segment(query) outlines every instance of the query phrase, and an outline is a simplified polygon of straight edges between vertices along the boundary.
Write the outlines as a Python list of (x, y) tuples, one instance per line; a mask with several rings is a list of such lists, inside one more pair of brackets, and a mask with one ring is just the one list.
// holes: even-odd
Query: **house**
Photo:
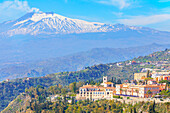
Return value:
[(153, 96), (154, 95), (155, 95), (160, 92), (159, 87), (159, 85), (142, 85), (140, 86), (139, 87), (139, 97), (144, 98), (148, 98)]
[(123, 63), (117, 63), (118, 68), (119, 67), (123, 67)]
[(158, 81), (158, 82), (162, 80), (166, 80), (170, 81), (170, 72), (157, 72), (151, 75), (153, 76), (151, 76), (154, 80)]
[[(166, 85), (166, 83), (160, 83), (160, 84), (158, 84), (159, 85), (159, 89), (161, 92), (162, 90), (169, 90), (169, 88), (168, 85)], [(167, 87), (166, 87), (167, 86)], [(167, 88), (167, 89), (166, 89)]]
[(124, 84), (117, 84), (116, 87), (116, 95), (129, 96), (138, 97), (139, 89), (140, 88), (136, 85), (128, 83)]
[(145, 80), (143, 79), (147, 78), (147, 73), (145, 72), (143, 73), (134, 73), (134, 80), (140, 81), (141, 80)]
[(31, 78), (32, 77), (28, 77), (27, 80), (30, 80)]
[(72, 103), (72, 100), (68, 100), (68, 103)]
[(147, 84), (152, 85), (156, 84), (158, 83), (154, 80), (151, 79), (147, 81)]

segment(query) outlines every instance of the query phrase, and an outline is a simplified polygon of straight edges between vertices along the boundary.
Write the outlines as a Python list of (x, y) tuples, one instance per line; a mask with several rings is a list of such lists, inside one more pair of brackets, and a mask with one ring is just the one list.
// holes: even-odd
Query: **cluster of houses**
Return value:
[[(169, 71), (161, 72), (151, 71), (153, 72), (148, 75), (152, 78), (152, 81), (158, 82), (164, 80), (169, 80), (170, 82), (170, 72)], [(134, 80), (140, 81), (144, 81), (147, 77), (148, 78), (147, 72), (143, 72), (141, 73), (135, 73), (134, 76)]]
[[(114, 95), (125, 96), (137, 97), (144, 98), (149, 98), (154, 96), (152, 95), (156, 95), (163, 90), (165, 90), (168, 88), (170, 88), (165, 84), (167, 83), (159, 83), (159, 81), (164, 80), (169, 80), (170, 82), (170, 72), (154, 72), (156, 73), (152, 73), (152, 79), (146, 79), (147, 77), (147, 73), (135, 73), (134, 76), (134, 80), (138, 82), (138, 84), (136, 84), (133, 82), (130, 83), (116, 84), (114, 88), (114, 83), (110, 82), (108, 82), (107, 77), (108, 76), (103, 76), (103, 83), (100, 84), (100, 86), (92, 85), (85, 85), (79, 88), (79, 94), (75, 95), (77, 100), (82, 99), (89, 99), (93, 100), (104, 99), (112, 99)], [(145, 84), (140, 84), (140, 82), (142, 82)]]
[[(168, 70), (170, 69), (170, 66), (167, 65), (169, 65), (169, 61), (150, 61), (146, 62), (134, 61), (135, 60), (124, 63), (120, 62), (116, 64), (118, 67), (122, 67), (130, 65), (138, 65), (142, 66), (153, 65), (156, 67), (161, 67), (161, 70)], [(160, 69), (158, 69), (159, 70), (160, 72)], [(169, 67), (166, 67), (167, 66)]]

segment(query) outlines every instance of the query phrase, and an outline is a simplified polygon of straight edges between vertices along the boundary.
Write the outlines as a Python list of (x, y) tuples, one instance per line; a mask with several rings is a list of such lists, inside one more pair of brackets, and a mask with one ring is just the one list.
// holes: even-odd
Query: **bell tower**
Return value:
[(103, 83), (106, 83), (107, 81), (107, 76), (103, 76)]

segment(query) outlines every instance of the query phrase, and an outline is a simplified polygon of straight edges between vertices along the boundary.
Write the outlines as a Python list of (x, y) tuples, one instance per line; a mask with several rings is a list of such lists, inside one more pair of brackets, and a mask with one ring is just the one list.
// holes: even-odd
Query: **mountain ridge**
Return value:
[(135, 57), (142, 56), (146, 55), (159, 50), (163, 50), (167, 48), (170, 48), (170, 43), (169, 45), (151, 44), (152, 45), (134, 47), (124, 48), (95, 48), (88, 51), (85, 51), (72, 54), (61, 57), (51, 58), (49, 58), (45, 60), (36, 61), (32, 62), (13, 64), (8, 64), (5, 66), (0, 66), (0, 80), (5, 80), (5, 79), (13, 77), (13, 78), (28, 77), (34, 77), (43, 76), (47, 74), (65, 71), (77, 71), (83, 69), (87, 66), (91, 66), (97, 64), (104, 63), (117, 62), (122, 61), (129, 60)]
[[(3, 37), (11, 37), (17, 35), (28, 35), (37, 36), (42, 34), (53, 35), (64, 34), (68, 34), (77, 33), (75, 34), (84, 33), (93, 33), (108, 32), (112, 32), (125, 31), (123, 32), (131, 31), (135, 31), (139, 33), (148, 32), (152, 34), (158, 34), (162, 33), (164, 31), (160, 31), (153, 29), (145, 27), (127, 26), (129, 25), (119, 24), (111, 25), (113, 24), (107, 24), (96, 22), (88, 22), (83, 20), (75, 19), (68, 18), (54, 13), (46, 13), (40, 12), (42, 13), (29, 12), (31, 13), (28, 13), (18, 19), (12, 21), (8, 21), (0, 24), (0, 36)], [(170, 33), (168, 32), (164, 32), (165, 33)]]

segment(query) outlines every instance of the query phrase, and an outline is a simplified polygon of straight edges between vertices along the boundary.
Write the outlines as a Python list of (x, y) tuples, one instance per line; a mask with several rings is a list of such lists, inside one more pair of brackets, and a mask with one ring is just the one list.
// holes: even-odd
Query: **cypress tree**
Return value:
[(72, 97), (71, 105), (72, 104), (73, 106), (74, 102), (74, 97)]
[(130, 108), (130, 113), (132, 113), (132, 108)]
[(153, 112), (155, 113), (155, 101), (154, 99), (153, 106)]
[(147, 70), (147, 78), (150, 77), (150, 72), (151, 71)]
[(134, 113), (137, 113), (136, 110), (135, 106), (134, 109)]

